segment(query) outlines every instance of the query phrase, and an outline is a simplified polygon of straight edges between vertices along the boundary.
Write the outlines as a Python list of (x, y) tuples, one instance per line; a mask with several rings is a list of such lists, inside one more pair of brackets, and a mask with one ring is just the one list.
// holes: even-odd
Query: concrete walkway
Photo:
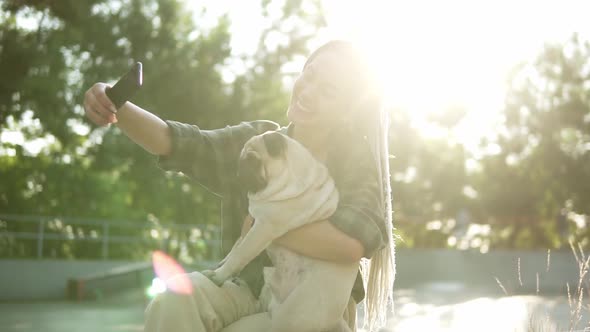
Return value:
[[(583, 331), (588, 325), (590, 316), (588, 307), (582, 308), (581, 320), (574, 329), (570, 329), (570, 309), (566, 296), (561, 295), (543, 296), (532, 295), (504, 296), (495, 290), (484, 292), (469, 291), (463, 286), (459, 284), (440, 283), (427, 285), (414, 289), (396, 290), (395, 295), (396, 307), (395, 314), (390, 319), (387, 328), (380, 331), (412, 332), (427, 331), (459, 332), (470, 331), (517, 331)], [(135, 291), (100, 301), (78, 303), (62, 301), (42, 302), (0, 303), (0, 331), (7, 332), (25, 331), (36, 332), (57, 332), (142, 331), (143, 311), (146, 303), (141, 293)], [(362, 309), (359, 314), (362, 320)]]
[(0, 303), (0, 331), (5, 332), (39, 332), (43, 331), (50, 332), (74, 332), (143, 331), (143, 311), (145, 304), (142, 294), (137, 291), (132, 292), (126, 292), (118, 296), (99, 301), (77, 303), (68, 301), (32, 302)]
[[(543, 295), (522, 295), (506, 296), (500, 291), (491, 290), (487, 291), (470, 291), (460, 284), (440, 283), (426, 285), (417, 289), (400, 290), (395, 292), (395, 313), (389, 320), (388, 327), (389, 331), (404, 332), (426, 331), (463, 332), (471, 331), (486, 332), (508, 331), (515, 332), (531, 332), (582, 331), (589, 326), (590, 312), (588, 301), (584, 300), (578, 315), (571, 315), (576, 310), (569, 307), (567, 295), (563, 294)], [(579, 318), (579, 320), (570, 320), (572, 316)]]

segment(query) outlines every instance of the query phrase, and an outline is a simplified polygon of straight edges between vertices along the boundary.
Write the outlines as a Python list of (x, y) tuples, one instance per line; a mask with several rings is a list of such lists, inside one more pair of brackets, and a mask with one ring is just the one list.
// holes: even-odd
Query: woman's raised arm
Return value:
[(96, 83), (91, 88), (86, 91), (84, 98), (84, 106), (86, 117), (95, 124), (101, 126), (107, 126), (111, 124), (115, 124), (134, 142), (142, 147), (147, 151), (155, 155), (166, 155), (170, 154), (172, 147), (172, 141), (168, 125), (161, 119), (155, 115), (128, 101), (117, 111), (105, 92), (109, 85), (102, 83)]

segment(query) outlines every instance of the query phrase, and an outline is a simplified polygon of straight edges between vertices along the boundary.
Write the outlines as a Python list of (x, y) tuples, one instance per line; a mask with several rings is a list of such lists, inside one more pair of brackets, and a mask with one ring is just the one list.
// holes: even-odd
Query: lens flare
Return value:
[(161, 251), (158, 250), (153, 252), (152, 257), (152, 261), (155, 273), (157, 277), (165, 282), (166, 288), (175, 293), (182, 294), (192, 294), (193, 289), (190, 279), (180, 264), (171, 257)]
[(149, 298), (153, 298), (159, 294), (164, 293), (166, 290), (166, 283), (157, 277), (155, 277), (152, 281), (151, 285), (147, 288), (146, 293), (146, 294)]

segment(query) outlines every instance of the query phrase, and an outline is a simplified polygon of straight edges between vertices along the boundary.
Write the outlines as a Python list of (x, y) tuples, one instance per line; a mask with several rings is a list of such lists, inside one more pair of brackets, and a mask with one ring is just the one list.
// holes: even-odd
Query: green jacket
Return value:
[[(164, 169), (181, 172), (220, 196), (222, 200), (222, 252), (226, 255), (240, 235), (242, 223), (248, 212), (247, 194), (237, 181), (237, 166), (241, 149), (249, 138), (267, 131), (281, 131), (289, 136), (292, 126), (282, 128), (272, 121), (255, 121), (213, 130), (203, 130), (195, 126), (167, 120), (172, 136), (172, 151), (170, 155), (159, 159), (160, 167)], [(383, 205), (379, 197), (379, 180), (374, 160), (365, 138), (355, 133), (340, 129), (332, 138), (334, 143), (330, 145), (326, 165), (337, 186), (340, 196), (338, 208), (329, 220), (336, 227), (348, 235), (359, 240), (363, 244), (366, 258), (371, 257), (375, 251), (384, 247), (388, 240), (383, 220)], [(254, 294), (258, 296), (263, 283), (262, 267), (271, 264), (266, 254), (261, 254), (240, 273), (240, 277), (247, 282)], [(364, 297), (364, 290), (359, 273), (352, 294), (358, 304)]]

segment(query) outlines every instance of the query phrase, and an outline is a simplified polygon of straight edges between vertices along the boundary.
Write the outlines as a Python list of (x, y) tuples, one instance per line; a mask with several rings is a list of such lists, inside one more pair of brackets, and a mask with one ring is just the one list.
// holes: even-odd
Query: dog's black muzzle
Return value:
[(266, 186), (266, 180), (263, 174), (264, 174), (263, 165), (258, 154), (253, 151), (249, 151), (241, 156), (239, 160), (238, 167), (238, 178), (243, 187), (250, 193), (255, 193), (265, 188)]

